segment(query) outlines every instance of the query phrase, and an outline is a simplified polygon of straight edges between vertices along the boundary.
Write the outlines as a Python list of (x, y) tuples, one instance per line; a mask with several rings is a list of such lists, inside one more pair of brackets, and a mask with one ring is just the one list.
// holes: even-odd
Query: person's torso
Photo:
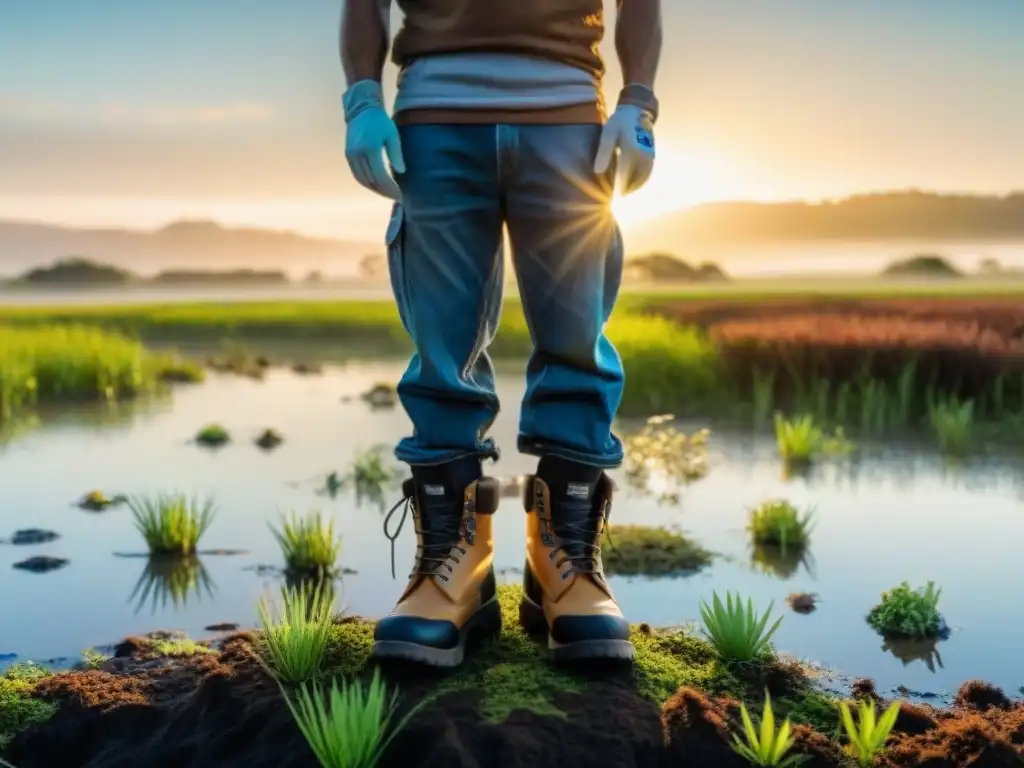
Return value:
[(393, 113), (399, 123), (423, 122), (496, 123), (585, 123), (602, 122), (605, 116), (599, 79), (583, 69), (558, 61), (523, 54), (472, 52), (428, 55), (414, 59), (400, 71)]
[(391, 52), (395, 63), (403, 67), (420, 56), (464, 52), (518, 53), (555, 61), (579, 68), (600, 79), (604, 68), (598, 49), (604, 33), (603, 0), (396, 0), (405, 17)]

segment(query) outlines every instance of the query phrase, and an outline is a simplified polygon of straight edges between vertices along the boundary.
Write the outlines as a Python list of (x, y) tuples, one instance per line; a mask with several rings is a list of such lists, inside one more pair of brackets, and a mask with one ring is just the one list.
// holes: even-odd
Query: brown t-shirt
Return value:
[(403, 25), (395, 39), (392, 52), (393, 61), (401, 68), (417, 57), (441, 53), (470, 52), (505, 52), (529, 54), (566, 63), (590, 71), (599, 81), (604, 72), (604, 65), (598, 50), (604, 31), (603, 0), (396, 0), (405, 17)]

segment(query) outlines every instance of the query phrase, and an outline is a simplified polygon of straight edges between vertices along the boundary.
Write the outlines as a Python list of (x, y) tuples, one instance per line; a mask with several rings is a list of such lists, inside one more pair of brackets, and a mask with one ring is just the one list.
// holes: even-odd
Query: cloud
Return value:
[(257, 102), (235, 102), (211, 105), (139, 104), (102, 104), (97, 106), (65, 105), (13, 96), (0, 93), (0, 118), (20, 122), (73, 122), (79, 125), (100, 125), (106, 127), (163, 127), (216, 126), (246, 123), (266, 123), (274, 117), (274, 110), (271, 105)]

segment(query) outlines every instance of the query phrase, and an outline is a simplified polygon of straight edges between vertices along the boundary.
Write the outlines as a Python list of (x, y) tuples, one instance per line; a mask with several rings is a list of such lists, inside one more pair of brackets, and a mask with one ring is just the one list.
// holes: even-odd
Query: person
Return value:
[(617, 178), (626, 195), (644, 185), (656, 158), (652, 127), (659, 112), (653, 86), (662, 42), (660, 0), (617, 0), (615, 44), (625, 84), (609, 117), (602, 93), (603, 64), (598, 48), (604, 33), (604, 0), (397, 0), (404, 19), (391, 51), (400, 71), (392, 118), (385, 105), (380, 81), (389, 46), (390, 0), (347, 0), (341, 17), (340, 50), (347, 86), (342, 101), (347, 128), (346, 157), (357, 182), (394, 202), (386, 237), (389, 271), (398, 311), (415, 349), (397, 391), (414, 429), (396, 448), (396, 458), (410, 466), (411, 476), (388, 520), (401, 511), (391, 550), (411, 508), (419, 546), (410, 579), (394, 610), (376, 625), (372, 655), (446, 667), (461, 664), (469, 636), (496, 632), (501, 624), (493, 566), (492, 517), (498, 507), (498, 482), (483, 474), (482, 461), (498, 458), (498, 448), (486, 434), (499, 409), (491, 360), (486, 351), (498, 324), (504, 273), (504, 225), (532, 344), (517, 440), (519, 451), (539, 458), (525, 485), (527, 544), (520, 622), (530, 632), (545, 633), (555, 660), (633, 659), (629, 627), (604, 576), (599, 542), (611, 508), (612, 482), (606, 473), (623, 461), (623, 445), (611, 429), (625, 384), (621, 361), (604, 330), (620, 289), (624, 245), (610, 206)]

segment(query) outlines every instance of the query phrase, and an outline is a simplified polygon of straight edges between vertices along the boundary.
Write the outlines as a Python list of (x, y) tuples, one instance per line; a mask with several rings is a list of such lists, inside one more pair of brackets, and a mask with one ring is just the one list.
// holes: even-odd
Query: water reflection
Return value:
[(150, 556), (128, 600), (130, 604), (135, 603), (134, 613), (138, 614), (149, 602), (151, 615), (166, 610), (169, 603), (175, 611), (184, 609), (192, 595), (201, 600), (204, 592), (211, 600), (215, 599), (216, 586), (207, 571), (201, 559), (197, 556), (182, 557), (158, 556)]
[(816, 577), (816, 571), (814, 559), (807, 547), (798, 547), (764, 543), (752, 543), (750, 549), (750, 562), (755, 571), (769, 575), (782, 580), (788, 580), (797, 575), (802, 567), (813, 581)]
[(939, 638), (907, 639), (902, 639), (887, 638), (880, 649), (889, 652), (896, 658), (900, 660), (905, 667), (916, 661), (923, 661), (925, 665), (932, 673), (936, 673), (936, 667), (944, 668), (941, 656), (937, 647)]

